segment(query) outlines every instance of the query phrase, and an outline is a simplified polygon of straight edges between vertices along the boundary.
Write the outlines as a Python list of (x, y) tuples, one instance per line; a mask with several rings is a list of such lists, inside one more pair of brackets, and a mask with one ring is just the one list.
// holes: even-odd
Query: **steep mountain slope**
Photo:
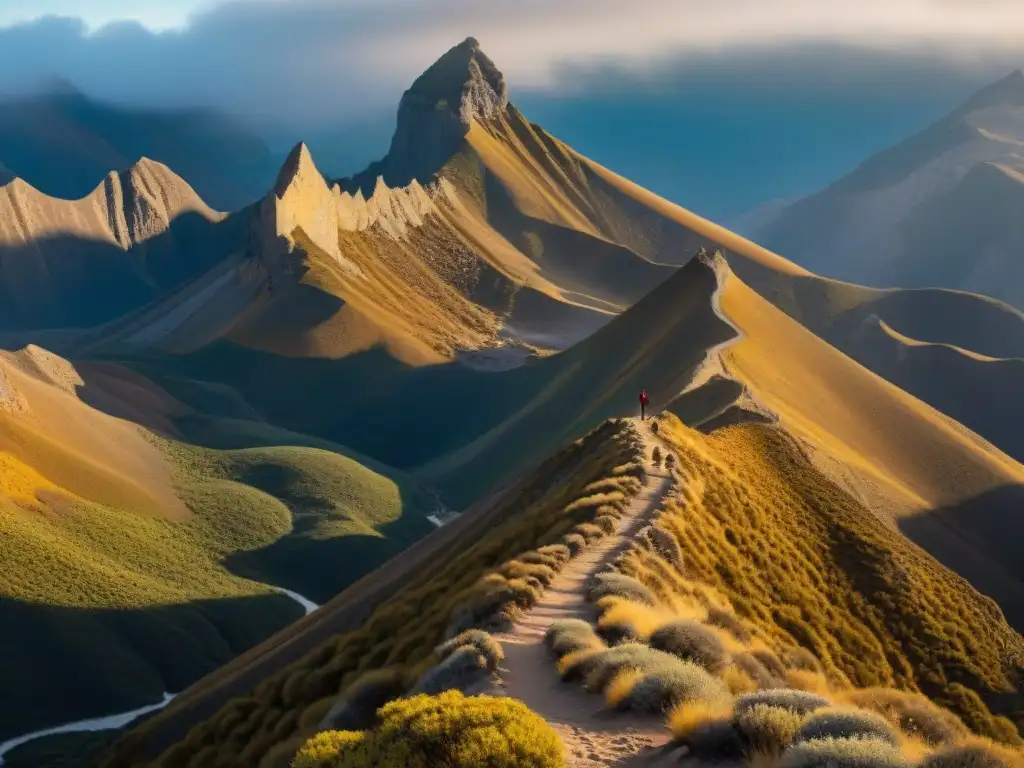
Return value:
[(1020, 255), (1024, 247), (1020, 225), (1022, 196), (1021, 175), (1024, 170), (1024, 73), (1018, 71), (973, 96), (955, 112), (897, 146), (868, 159), (857, 170), (818, 193), (789, 206), (754, 233), (756, 238), (821, 274), (870, 285), (918, 287), (939, 286), (980, 292), (1024, 309)]
[[(535, 450), (566, 425), (569, 430), (588, 416), (575, 380), (590, 386), (590, 397), (618, 408), (618, 398), (635, 392), (634, 374), (673, 409), (683, 405), (703, 423), (723, 412), (720, 397), (706, 398), (703, 412), (693, 404), (712, 383), (708, 371), (735, 376), (735, 420), (755, 421), (708, 437), (675, 431), (685, 482), (674, 504), (706, 496), (708, 513), (699, 534), (732, 553), (707, 569), (722, 578), (740, 613), (772, 634), (821, 653), (827, 647), (849, 682), (928, 689), (983, 727), (1015, 740), (1013, 725), (993, 717), (979, 695), (997, 712), (1013, 714), (1021, 701), (1005, 664), (1020, 663), (1020, 641), (995, 605), (910, 543), (883, 517), (830, 480), (786, 432), (858, 469), (868, 467), (882, 482), (941, 500), (1024, 480), (1024, 469), (928, 407), (858, 366), (797, 324), (742, 283), (720, 258), (703, 256), (691, 262), (628, 311), (570, 350), (514, 371), (466, 375), (492, 379), (487, 389), (504, 390), (503, 379), (532, 394), (509, 419), (442, 463), (458, 461), (475, 475), (486, 455), (507, 452), (504, 461)], [(339, 691), (375, 669), (411, 682), (435, 661), (428, 648), (450, 634), (442, 629), (456, 613), (455, 591), (479, 576), (478, 566), (498, 568), (504, 555), (549, 542), (565, 528), (556, 509), (589, 484), (594, 464), (568, 461), (573, 452), (612, 445), (591, 435), (562, 451), (469, 512), (419, 545), (415, 562), (394, 567), (424, 569), (435, 546), (451, 554), (449, 578), (417, 571), (397, 597), (381, 603), (389, 568), (351, 589), (326, 609), (209, 678), (107, 752), (103, 766), (128, 766), (163, 753), (158, 764), (229, 764), (239, 757), (255, 764), (285, 765), (304, 738), (316, 731)], [(777, 534), (820, 576), (800, 583), (773, 578), (762, 603), (739, 601), (753, 591), (723, 574), (770, 568), (793, 574), (794, 554), (783, 547), (744, 547), (745, 531), (779, 514)], [(944, 636), (921, 651), (915, 635), (896, 628), (934, 624), (966, 615), (983, 628), (971, 657), (956, 652), (957, 639)], [(487, 524), (490, 530), (480, 545), (489, 549), (512, 528), (527, 537), (479, 561), (450, 537), (471, 535)], [(850, 626), (861, 652), (826, 642), (817, 624)], [(807, 518), (822, 542), (819, 548), (802, 548), (789, 514)], [(942, 585), (942, 610), (903, 585), (901, 575), (917, 584)], [(430, 627), (397, 632), (410, 610), (429, 617)], [(999, 597), (1019, 608), (1020, 574)], [(556, 409), (541, 383), (567, 392)], [(564, 506), (563, 515), (587, 508), (578, 503)], [(496, 525), (491, 514), (517, 510)], [(551, 477), (567, 495), (552, 497)], [(722, 317), (715, 316), (716, 294), (720, 292)], [(494, 406), (489, 398), (479, 403), (480, 413)], [(737, 516), (731, 527), (723, 528), (724, 515)], [(527, 375), (547, 368), (535, 383)], [(899, 465), (891, 459), (914, 451)], [(429, 396), (438, 403), (442, 386)], [(611, 504), (601, 495), (591, 504)]]
[(85, 196), (111, 170), (125, 170), (144, 156), (174, 168), (206, 201), (219, 210), (235, 210), (258, 198), (273, 180), (276, 161), (261, 140), (239, 124), (218, 115), (202, 111), (150, 112), (128, 109), (94, 101), (61, 82), (39, 94), (26, 97), (6, 97), (0, 104), (0, 157), (10, 172), (50, 196), (71, 199)]
[[(1022, 466), (966, 428), (871, 373), (836, 348), (855, 350), (872, 315), (908, 337), (994, 356), (1016, 357), (1024, 336), (1024, 317), (1007, 305), (952, 291), (880, 291), (822, 279), (758, 245), (655, 196), (580, 155), (527, 121), (508, 100), (500, 74), (471, 38), (448, 52), (405, 94), (390, 155), (356, 178), (328, 183), (303, 145), (295, 147), (266, 198), (210, 226), (226, 235), (222, 251), (151, 290), (157, 297), (95, 327), (20, 333), (77, 361), (79, 405), (147, 427), (147, 445), (171, 478), (167, 504), (185, 517), (131, 534), (150, 543), (139, 557), (156, 565), (184, 547), (199, 581), (171, 595), (156, 575), (143, 592), (118, 592), (131, 548), (112, 536), (101, 561), (117, 567), (83, 575), (80, 582), (150, 617), (157, 605), (203, 606), (206, 599), (273, 598), (242, 575), (324, 600), (425, 532), (423, 486), (436, 487), (451, 507), (468, 508), (607, 419), (631, 413), (641, 386), (663, 407), (708, 430), (738, 422), (793, 436), (815, 461), (778, 467), (833, 479), (846, 506), (889, 530), (900, 547), (910, 547), (896, 525), (1000, 603), (1015, 627), (1024, 623), (1020, 566), (1008, 546), (1024, 477)], [(157, 738), (118, 755), (160, 751), (236, 696), (272, 678), (256, 700), (223, 712), (196, 739), (172, 749), (163, 765), (258, 757), (314, 727), (312, 708), (321, 716), (348, 674), (390, 664), (426, 665), (449, 616), (437, 615), (407, 643), (399, 635), (407, 606), (368, 628), (365, 640), (386, 624), (390, 638), (378, 652), (330, 637), (361, 622), (381, 598), (338, 620), (312, 618), (203, 682), (153, 723)], [(77, 490), (32, 455), (13, 453), (10, 518), (46, 498), (44, 480), (123, 515), (133, 504)], [(515, 548), (536, 546), (568, 500), (549, 476), (541, 493), (555, 499), (512, 536)], [(139, 677), (155, 701), (159, 680), (184, 684), (197, 667)], [(150, 275), (154, 268), (135, 246), (118, 252), (130, 274)], [(71, 515), (85, 538), (112, 524), (98, 513)], [(26, 584), (47, 582), (27, 564), (10, 590), (24, 603)], [(449, 587), (436, 581), (415, 596), (416, 617), (440, 594)], [(259, 639), (262, 628), (243, 631), (215, 662)], [(982, 525), (972, 530), (963, 513), (992, 498)], [(482, 557), (455, 580), (474, 578), (498, 563)], [(998, 610), (985, 603), (996, 637), (1010, 637)], [(563, 468), (574, 494), (594, 480)], [(420, 545), (438, 560), (444, 529)], [(54, 228), (78, 221), (69, 207), (59, 209)], [(314, 661), (283, 671), (323, 640)], [(972, 604), (982, 599), (958, 582), (957, 599)], [(40, 712), (26, 705), (20, 723), (35, 724)], [(40, 433), (63, 445), (58, 423)], [(49, 285), (35, 277), (22, 283), (47, 294)], [(43, 595), (43, 608), (65, 605), (55, 595)], [(124, 391), (130, 385), (149, 394), (141, 402)], [(506, 519), (533, 501), (501, 508)], [(507, 541), (489, 555), (515, 556)], [(23, 528), (31, 538), (46, 516)], [(265, 726), (258, 744), (241, 743)]]
[(857, 337), (844, 348), (852, 357), (906, 391), (911, 392), (991, 442), (1009, 455), (1019, 460), (1024, 459), (1024, 442), (1018, 426), (1024, 422), (1024, 412), (1018, 395), (1024, 385), (1024, 357), (1002, 358), (990, 357), (947, 344), (926, 342), (903, 335), (878, 317), (864, 322)]

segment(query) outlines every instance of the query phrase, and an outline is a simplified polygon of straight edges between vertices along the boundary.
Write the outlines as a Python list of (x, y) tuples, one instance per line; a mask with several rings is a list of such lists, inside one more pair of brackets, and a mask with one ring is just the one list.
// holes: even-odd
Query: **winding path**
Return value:
[[(562, 683), (557, 674), (554, 659), (544, 644), (544, 634), (554, 621), (573, 618), (595, 621), (596, 612), (585, 596), (592, 576), (602, 571), (629, 545), (659, 507), (672, 481), (667, 473), (649, 469), (645, 487), (627, 509), (615, 533), (602, 539), (570, 562), (545, 591), (539, 603), (521, 617), (509, 632), (494, 635), (504, 648), (505, 660), (501, 671), (503, 694), (520, 700), (544, 718), (558, 733), (565, 745), (569, 768), (592, 768), (632, 765), (648, 748), (663, 745), (669, 739), (662, 718), (637, 716), (609, 712), (602, 696), (588, 693), (578, 685)], [(645, 450), (647, 457), (655, 444), (660, 443), (645, 424), (637, 423), (646, 442)]]

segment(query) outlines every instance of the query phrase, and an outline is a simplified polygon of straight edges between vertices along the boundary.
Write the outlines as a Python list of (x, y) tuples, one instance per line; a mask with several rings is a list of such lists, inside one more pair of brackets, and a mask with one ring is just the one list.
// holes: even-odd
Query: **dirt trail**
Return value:
[[(553, 657), (543, 643), (544, 634), (553, 621), (577, 617), (594, 622), (597, 613), (584, 596), (591, 577), (605, 569), (617, 555), (625, 549), (658, 508), (670, 486), (670, 477), (666, 472), (648, 467), (647, 481), (641, 493), (629, 506), (615, 533), (598, 542), (569, 563), (544, 593), (539, 603), (517, 621), (512, 631), (494, 636), (502, 645), (506, 656), (502, 673), (504, 694), (522, 701), (548, 721), (565, 743), (569, 768), (597, 768), (606, 766), (651, 765), (644, 753), (654, 760), (658, 752), (649, 748), (664, 745), (668, 738), (662, 718), (636, 716), (609, 711), (602, 696), (585, 692), (578, 684), (563, 684), (558, 677)], [(637, 424), (645, 440), (647, 457), (659, 441), (645, 424)]]

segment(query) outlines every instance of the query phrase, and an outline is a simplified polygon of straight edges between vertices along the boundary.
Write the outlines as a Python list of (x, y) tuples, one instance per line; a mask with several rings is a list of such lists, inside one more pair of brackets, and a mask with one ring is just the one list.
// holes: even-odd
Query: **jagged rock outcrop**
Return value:
[(363, 232), (376, 227), (383, 235), (397, 240), (406, 237), (409, 227), (422, 227), (426, 217), (438, 213), (435, 198), (450, 199), (454, 192), (450, 185), (433, 184), (425, 187), (415, 180), (403, 187), (391, 187), (378, 175), (372, 194), (367, 198), (360, 189), (353, 193), (343, 192), (338, 184), (329, 185), (316, 166), (306, 144), (299, 143), (292, 151), (282, 167), (272, 193), (261, 202), (257, 211), (251, 250), (271, 270), (282, 267), (282, 260), (294, 250), (296, 233), (299, 229), (315, 245), (353, 275), (361, 275), (361, 270), (340, 250), (338, 230)]
[(504, 114), (510, 105), (504, 77), (491, 60), (481, 49), (478, 41), (471, 37), (452, 48), (427, 69), (403, 95), (399, 105), (396, 129), (387, 156), (345, 184), (345, 188), (366, 190), (378, 175), (391, 187), (405, 186), (415, 179), (425, 184), (461, 147), (473, 122), (494, 119)]
[(87, 326), (110, 320), (147, 302), (162, 289), (173, 287), (209, 268), (230, 246), (220, 235), (226, 216), (209, 208), (186, 182), (162, 164), (143, 158), (125, 171), (112, 171), (86, 196), (73, 200), (49, 197), (19, 177), (0, 185), (0, 271), (5, 278), (0, 288), (0, 330)]

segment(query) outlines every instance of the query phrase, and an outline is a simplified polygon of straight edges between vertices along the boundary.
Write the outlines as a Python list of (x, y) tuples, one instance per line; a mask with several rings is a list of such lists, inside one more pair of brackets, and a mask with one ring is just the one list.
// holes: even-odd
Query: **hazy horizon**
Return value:
[(0, 4), (0, 90), (30, 94), (49, 78), (59, 77), (93, 98), (137, 109), (211, 109), (241, 121), (279, 153), (303, 139), (332, 174), (355, 171), (386, 151), (400, 94), (427, 65), (468, 34), (476, 37), (506, 75), (514, 99), (529, 116), (578, 149), (660, 193), (709, 216), (726, 220), (772, 200), (806, 195), (852, 169), (867, 156), (910, 135), (946, 113), (975, 91), (1024, 64), (1024, 7), (1000, 0), (970, 4), (932, 0), (861, 3), (858, 8), (824, 13), (821, 3), (799, 0), (775, 4), (770, 13), (749, 0), (727, 2), (640, 0), (627, 10), (610, 0), (519, 3), (515, 8), (457, 0), (325, 3), (315, 0), (244, 2), (83, 2), (43, 0), (29, 11), (10, 3)]

